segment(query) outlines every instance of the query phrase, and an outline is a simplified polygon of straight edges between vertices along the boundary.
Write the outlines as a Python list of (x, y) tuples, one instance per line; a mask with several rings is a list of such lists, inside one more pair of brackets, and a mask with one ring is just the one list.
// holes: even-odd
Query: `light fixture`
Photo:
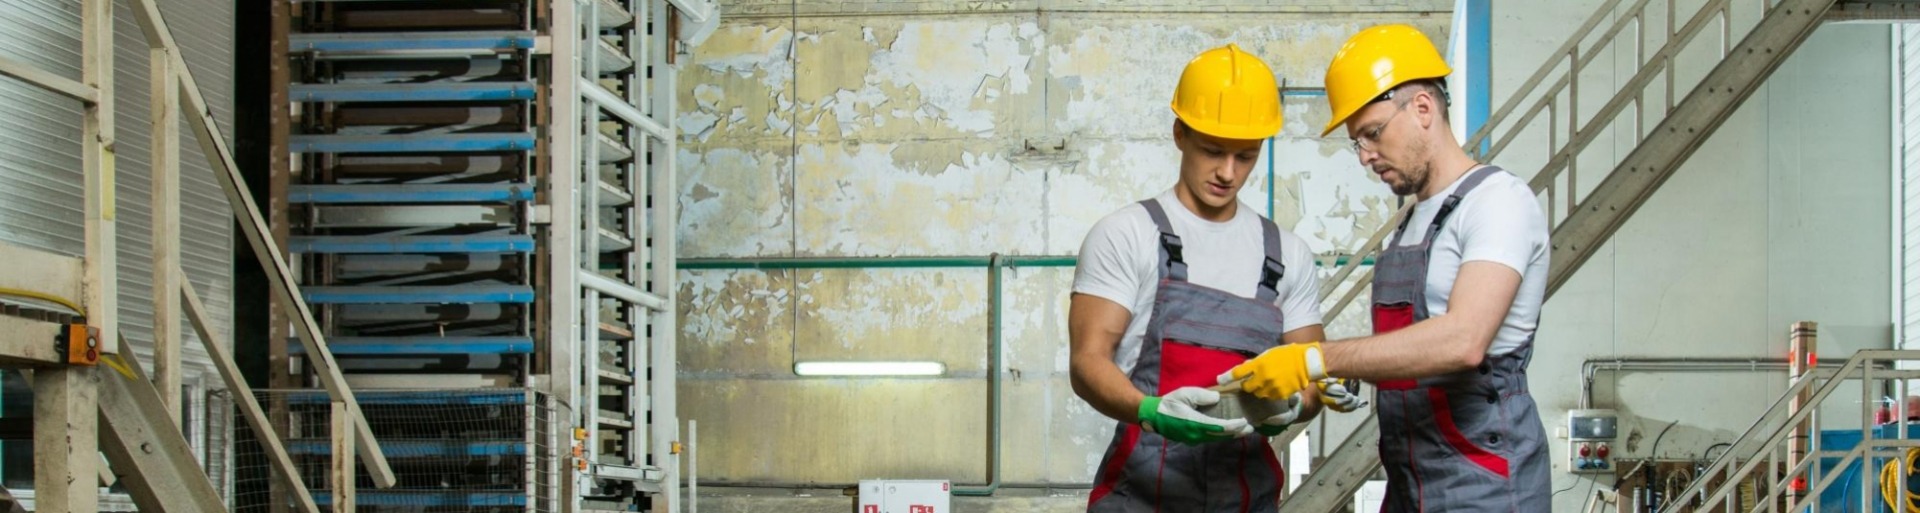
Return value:
[(809, 361), (794, 363), (794, 373), (801, 376), (936, 376), (943, 375), (946, 369), (943, 363), (927, 361)]

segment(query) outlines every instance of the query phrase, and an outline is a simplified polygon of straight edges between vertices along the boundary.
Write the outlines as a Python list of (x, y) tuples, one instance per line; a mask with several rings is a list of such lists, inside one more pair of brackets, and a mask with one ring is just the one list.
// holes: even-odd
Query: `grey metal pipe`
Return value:
[[(1779, 370), (1783, 371), (1788, 369), (1786, 358), (1758, 357), (1616, 357), (1583, 360), (1581, 371), (1582, 380), (1581, 409), (1591, 409), (1594, 383), (1597, 372), (1604, 370), (1620, 372), (1753, 372)], [(1818, 368), (1838, 368), (1845, 363), (1845, 359), (1821, 359)]]

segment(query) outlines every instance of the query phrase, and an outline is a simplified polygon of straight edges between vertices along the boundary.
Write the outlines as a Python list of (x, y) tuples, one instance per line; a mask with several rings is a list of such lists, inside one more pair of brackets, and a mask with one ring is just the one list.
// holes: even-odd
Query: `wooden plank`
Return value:
[(227, 354), (227, 344), (219, 338), (196, 291), (190, 281), (182, 280), (177, 291), (190, 321), (200, 336), (201, 341), (223, 382), (236, 400), (245, 420), (254, 431), (278, 474), (303, 511), (310, 513), (319, 513), (319, 508), (300, 478), (297, 468), (285, 449), (281, 436), (269, 420), (251, 388), (246, 382), (233, 359)]
[[(88, 324), (98, 329), (101, 354), (118, 352), (118, 288), (114, 193), (115, 103), (112, 94), (100, 94), (97, 101), (87, 106), (83, 125), (82, 144), (85, 207), (84, 224), (86, 284), (84, 304), (89, 314)], [(82, 4), (82, 82), (98, 91), (113, 92), (113, 0), (85, 0)]]
[(98, 398), (99, 376), (97, 367), (63, 366), (38, 369), (33, 373), (35, 434), (34, 466), (35, 470), (35, 511), (42, 513), (96, 513), (98, 509), (97, 475), (99, 471), (98, 440)]
[(61, 325), (18, 317), (0, 315), (0, 337), (0, 364), (30, 366), (66, 366), (65, 355), (56, 351), (53, 342), (54, 338), (61, 330)]
[[(248, 192), (237, 164), (196, 83), (193, 75), (177, 52), (172, 52), (173, 66), (178, 73), (183, 110), (233, 209), (235, 217), (257, 258), (268, 265), (266, 274), (277, 301), (293, 315), (295, 329), (308, 355), (304, 360), (312, 366), (322, 385), (333, 399), (345, 402), (354, 410), (357, 421), (356, 448), (364, 459), (376, 486), (382, 488), (394, 486), (396, 479), (352, 393), (345, 382), (308, 305), (297, 289), (297, 284), (281, 248), (266, 238), (269, 232), (261, 210)], [(151, 47), (177, 48), (154, 0), (130, 0)]]
[(150, 50), (151, 139), (151, 185), (153, 286), (154, 306), (153, 320), (155, 385), (177, 424), (180, 418), (181, 352), (180, 316), (177, 291), (181, 288), (180, 240), (178, 94), (177, 79), (170, 49), (159, 48)]
[(6, 57), (0, 57), (0, 74), (18, 79), (52, 92), (57, 93), (90, 105), (98, 101), (98, 91), (87, 85), (43, 70), (30, 64)]
[(355, 471), (354, 452), (339, 449), (353, 445), (355, 419), (353, 411), (346, 402), (333, 401), (331, 411), (331, 433), (333, 441), (330, 475), (332, 502), (333, 511), (355, 511)]
[(82, 259), (55, 254), (6, 243), (0, 241), (0, 262), (5, 262), (6, 266), (0, 266), (0, 288), (18, 289), (51, 295), (75, 302), (81, 301), (84, 293), (84, 264)]

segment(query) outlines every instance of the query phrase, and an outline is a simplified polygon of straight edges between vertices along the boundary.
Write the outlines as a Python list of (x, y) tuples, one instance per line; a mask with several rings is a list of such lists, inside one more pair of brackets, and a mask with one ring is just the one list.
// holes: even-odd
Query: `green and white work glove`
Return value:
[(1359, 395), (1359, 386), (1357, 381), (1329, 378), (1320, 380), (1317, 384), (1319, 388), (1319, 396), (1323, 405), (1337, 412), (1348, 413), (1367, 406), (1367, 401)]
[(1220, 419), (1200, 413), (1197, 408), (1217, 404), (1221, 399), (1220, 393), (1198, 387), (1183, 387), (1161, 397), (1150, 396), (1143, 399), (1138, 411), (1139, 420), (1146, 429), (1173, 441), (1185, 444), (1195, 445), (1247, 436), (1255, 431), (1245, 419)]
[(1248, 422), (1254, 426), (1256, 432), (1263, 436), (1270, 437), (1279, 435), (1291, 424), (1298, 421), (1304, 412), (1306, 404), (1299, 393), (1284, 400), (1271, 400), (1259, 399), (1248, 396), (1242, 401), (1243, 413)]

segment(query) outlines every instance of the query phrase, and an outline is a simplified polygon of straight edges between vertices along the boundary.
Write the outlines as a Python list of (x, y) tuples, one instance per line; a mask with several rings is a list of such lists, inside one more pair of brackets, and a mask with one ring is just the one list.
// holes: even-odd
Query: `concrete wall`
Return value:
[[(1411, 22), (1443, 40), (1452, 2), (1328, 3), (1208, 2), (1194, 9), (1177, 2), (835, 2), (730, 2), (722, 28), (682, 64), (681, 249), (685, 258), (1072, 254), (1092, 220), (1172, 184), (1175, 161), (1165, 104), (1181, 63), (1202, 49), (1233, 40), (1264, 57), (1291, 84), (1316, 87), (1332, 50), (1354, 29), (1383, 21)], [(1821, 321), (1825, 356), (1888, 345), (1888, 40), (1885, 25), (1829, 25), (1819, 30), (1548, 305), (1532, 384), (1551, 433), (1578, 402), (1580, 361), (1615, 356), (1782, 356), (1788, 322)], [(982, 269), (781, 271), (691, 270), (681, 272), (682, 415), (702, 422), (702, 482), (839, 484), (866, 477), (983, 479), (986, 282)], [(1019, 483), (1072, 485), (1089, 481), (1112, 424), (1073, 397), (1066, 380), (1065, 307), (1070, 268), (1024, 268), (1006, 276), (1007, 405), (1005, 480)], [(1312, 138), (1327, 116), (1321, 97), (1289, 97), (1287, 128), (1276, 145), (1274, 217), (1325, 255), (1355, 247), (1391, 212), (1389, 193), (1359, 169), (1343, 138)], [(1661, 457), (1689, 457), (1743, 428), (1784, 389), (1785, 376), (1776, 374), (1673, 375), (1630, 374), (1600, 381), (1599, 405), (1629, 413), (1624, 457), (1646, 456), (1659, 430), (1680, 421), (1661, 443)], [(1495, 4), (1492, 95), (1497, 109), (1600, 1)], [(946, 363), (948, 376), (927, 379), (800, 379), (790, 364), (811, 359), (931, 359)], [(1633, 73), (1631, 49), (1603, 57), (1616, 65), (1581, 77), (1590, 103)], [(1496, 162), (1527, 176), (1544, 162), (1545, 132), (1536, 130)], [(1582, 155), (1582, 175), (1597, 177), (1633, 145), (1624, 133)], [(1583, 487), (1557, 497), (1556, 510), (1576, 510), (1588, 483), (1559, 468), (1553, 485)], [(1328, 324), (1332, 337), (1360, 335), (1364, 321), (1357, 309)], [(1703, 75), (1713, 59), (1690, 54), (1680, 61), (1682, 78)], [(1266, 177), (1257, 172), (1242, 198), (1266, 206)], [(1337, 441), (1356, 418), (1332, 418), (1318, 437)], [(1751, 13), (1736, 12), (1735, 27), (1751, 25)]]
[[(1167, 105), (1180, 67), (1200, 50), (1235, 41), (1266, 59), (1289, 84), (1317, 88), (1331, 53), (1357, 28), (1386, 20), (1414, 23), (1444, 41), (1451, 2), (1048, 2), (968, 3), (853, 2), (731, 3), (720, 30), (682, 63), (680, 250), (685, 258), (985, 255), (1071, 255), (1099, 216), (1172, 186), (1177, 163)], [(885, 270), (689, 270), (681, 273), (681, 415), (701, 421), (702, 482), (844, 484), (862, 478), (943, 478), (965, 483), (984, 479), (987, 282), (982, 269)], [(1067, 379), (1066, 304), (1072, 270), (1059, 267), (1014, 269), (1006, 276), (1006, 481), (1077, 485), (1089, 483), (1113, 424), (1072, 395)], [(1389, 214), (1388, 192), (1355, 164), (1344, 139), (1317, 139), (1328, 114), (1320, 97), (1289, 97), (1286, 130), (1277, 147), (1275, 216), (1325, 254), (1355, 245)], [(791, 373), (794, 360), (938, 360), (949, 366), (947, 376), (927, 379), (802, 379)], [(1265, 164), (1242, 196), (1253, 205), (1267, 205)]]

